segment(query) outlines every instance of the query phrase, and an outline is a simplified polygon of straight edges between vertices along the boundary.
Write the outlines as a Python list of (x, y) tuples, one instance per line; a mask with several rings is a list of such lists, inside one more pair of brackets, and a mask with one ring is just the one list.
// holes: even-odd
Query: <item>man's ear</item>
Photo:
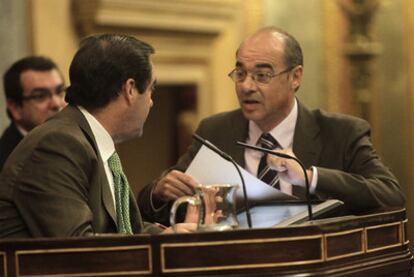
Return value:
[(6, 104), (7, 108), (11, 114), (14, 121), (19, 121), (21, 120), (23, 115), (22, 114), (22, 104), (19, 104), (17, 103), (13, 100), (7, 100)]
[(127, 102), (127, 103), (131, 103), (131, 102), (135, 96), (136, 97), (137, 92), (134, 90), (138, 90), (135, 85), (135, 83), (134, 79), (130, 78), (126, 80), (122, 87), (121, 92), (121, 93)]
[(303, 67), (300, 65), (299, 65), (295, 67), (292, 72), (292, 88), (294, 91), (298, 90), (299, 86), (300, 86), (303, 74)]

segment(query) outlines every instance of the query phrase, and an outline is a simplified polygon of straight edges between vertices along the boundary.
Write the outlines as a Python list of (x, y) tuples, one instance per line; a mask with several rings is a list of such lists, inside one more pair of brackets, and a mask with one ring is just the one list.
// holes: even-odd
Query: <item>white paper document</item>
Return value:
[[(243, 192), (241, 179), (236, 169), (232, 163), (224, 159), (219, 155), (205, 146), (202, 146), (186, 171), (186, 173), (190, 175), (202, 184), (215, 184), (219, 183), (224, 184), (224, 183), (231, 184), (239, 184), (239, 188), (237, 191), (237, 201), (243, 200)], [(296, 197), (292, 196), (270, 186), (254, 176), (238, 165), (245, 181), (247, 193), (249, 201), (270, 200), (280, 200), (297, 199)]]

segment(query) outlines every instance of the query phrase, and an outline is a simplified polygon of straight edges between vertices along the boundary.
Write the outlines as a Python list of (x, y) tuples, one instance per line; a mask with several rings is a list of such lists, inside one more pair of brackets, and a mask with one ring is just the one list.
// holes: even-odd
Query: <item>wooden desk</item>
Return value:
[(413, 257), (408, 247), (407, 224), (405, 209), (401, 209), (353, 218), (343, 217), (311, 225), (268, 229), (240, 230), (224, 232), (161, 235), (109, 236), (56, 239), (38, 239), (0, 240), (0, 276), (62, 276), (204, 276), (213, 275), (222, 276), (226, 275), (239, 276), (289, 276), (297, 274), (303, 276), (377, 276), (408, 276), (413, 264)]

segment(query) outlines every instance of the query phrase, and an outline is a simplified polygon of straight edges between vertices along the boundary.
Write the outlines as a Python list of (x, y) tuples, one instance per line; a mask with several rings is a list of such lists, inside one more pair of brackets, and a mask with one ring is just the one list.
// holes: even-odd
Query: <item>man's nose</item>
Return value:
[(246, 93), (254, 91), (257, 89), (257, 85), (251, 74), (247, 74), (247, 75), (244, 80), (240, 83), (240, 85), (243, 91), (244, 92)]

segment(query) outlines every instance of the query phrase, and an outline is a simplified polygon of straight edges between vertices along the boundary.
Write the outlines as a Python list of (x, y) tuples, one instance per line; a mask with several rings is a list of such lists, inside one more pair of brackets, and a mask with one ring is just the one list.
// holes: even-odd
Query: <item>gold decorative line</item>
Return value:
[(343, 231), (332, 233), (325, 234), (326, 237), (332, 237), (344, 235), (358, 232), (362, 232), (363, 230), (363, 228), (358, 228), (356, 229), (352, 229), (344, 231)]
[(409, 242), (407, 234), (405, 232), (408, 222), (408, 219), (406, 219), (402, 221), (403, 225), (402, 228), (403, 238), (402, 240), (403, 244), (407, 244)]
[[(372, 226), (365, 227), (366, 229), (367, 240), (366, 251), (368, 253), (370, 253), (387, 249), (402, 245), (401, 234), (401, 232), (402, 222), (398, 221), (400, 222), (395, 222), (384, 224), (383, 224)], [(368, 245), (368, 230), (390, 227), (391, 226), (398, 226), (398, 241), (397, 243), (379, 247), (373, 248), (369, 248)]]
[(148, 256), (149, 268), (148, 266), (149, 270), (149, 273), (152, 273), (153, 272), (153, 268), (152, 265), (153, 267), (152, 254), (152, 247), (150, 246), (148, 246)]
[[(336, 260), (339, 259), (363, 254), (365, 253), (364, 242), (364, 229), (362, 228), (357, 228), (359, 229), (354, 229), (338, 232), (327, 234), (325, 234), (326, 244), (325, 250), (326, 254), (326, 261)], [(360, 251), (356, 251), (345, 254), (329, 256), (328, 258), (328, 249), (327, 238), (331, 237), (335, 237), (349, 234), (353, 233), (357, 233), (359, 232), (361, 233), (360, 237), (361, 249)]]
[(322, 260), (325, 262), (327, 259), (327, 254), (328, 256), (327, 249), (328, 245), (327, 243), (327, 239), (325, 235), (323, 235), (321, 242), (321, 246)]
[(321, 259), (304, 260), (300, 261), (286, 262), (267, 263), (253, 264), (225, 265), (221, 266), (212, 266), (184, 268), (179, 268), (167, 269), (165, 259), (165, 252), (166, 248), (173, 248), (186, 246), (187, 247), (210, 246), (218, 245), (241, 244), (248, 244), (267, 243), (271, 242), (292, 241), (303, 240), (320, 239), (321, 243), (321, 250), (323, 249), (322, 242), (323, 235), (313, 235), (309, 236), (294, 237), (282, 238), (261, 239), (243, 240), (217, 241), (202, 242), (188, 243), (169, 243), (161, 244), (161, 269), (163, 273), (182, 272), (204, 271), (223, 270), (239, 269), (248, 268), (265, 268), (282, 266), (297, 265), (301, 265), (317, 263), (323, 262), (323, 257), (322, 250), (321, 253)]
[(382, 224), (371, 226), (364, 227), (368, 230), (382, 228), (398, 225), (402, 224), (401, 223), (399, 220), (398, 222), (394, 222), (383, 224)]
[(7, 257), (6, 252), (1, 251), (0, 254), (3, 258), (3, 276), (6, 277), (8, 276), (7, 269)]
[(54, 274), (45, 274), (25, 275), (20, 275), (18, 272), (16, 276), (21, 277), (40, 277), (38, 276), (45, 277), (73, 277), (94, 276), (120, 276), (135, 275), (133, 276), (140, 275), (146, 275), (150, 274), (148, 272), (140, 271), (130, 271), (126, 272), (106, 272), (86, 273), (74, 273), (68, 274), (70, 273)]
[(229, 270), (253, 268), (266, 268), (286, 266), (303, 265), (319, 263), (323, 262), (323, 260), (321, 259), (315, 259), (313, 260), (302, 261), (292, 262), (266, 263), (256, 264), (246, 264), (236, 265), (218, 266), (214, 266), (181, 268), (167, 269), (163, 267), (162, 268), (162, 273), (188, 272), (201, 271), (206, 272), (204, 271), (225, 270)]
[(368, 245), (368, 236), (366, 228), (363, 228), (362, 242), (363, 248), (364, 253), (367, 253)]
[(328, 256), (328, 241), (325, 235), (324, 235), (322, 239), (321, 248), (322, 246), (322, 260), (325, 262)]
[[(152, 270), (151, 245), (141, 245), (139, 246), (125, 246), (103, 247), (74, 248), (67, 248), (47, 249), (25, 250), (21, 250), (15, 251), (16, 276), (20, 277), (21, 276), (29, 277), (40, 276), (56, 277), (69, 276), (109, 276), (132, 275), (136, 275), (151, 274)], [(48, 274), (22, 275), (20, 274), (19, 257), (20, 256), (32, 254), (63, 253), (78, 252), (95, 252), (127, 250), (135, 250), (138, 249), (147, 249), (149, 265), (148, 266), (149, 270), (135, 271), (108, 272), (81, 273), (73, 273), (71, 274), (67, 273), (61, 274)]]
[(383, 250), (386, 249), (392, 248), (394, 247), (401, 246), (401, 244), (399, 243), (395, 243), (397, 244), (392, 244), (380, 247), (375, 248), (367, 249), (367, 253), (370, 253)]
[(165, 243), (161, 244), (161, 248), (176, 247), (184, 246), (193, 247), (209, 245), (217, 245), (240, 244), (246, 244), (263, 243), (274, 242), (287, 241), (306, 240), (322, 238), (322, 234), (318, 235), (314, 235), (294, 237), (275, 238), (265, 239), (255, 239), (235, 240), (217, 241), (213, 241), (185, 243), (186, 242), (180, 243)]
[(149, 249), (152, 247), (149, 245), (141, 245), (137, 246), (124, 246), (102, 247), (97, 247), (75, 248), (66, 248), (46, 249), (24, 250), (17, 250), (15, 253), (18, 255), (32, 254), (41, 253), (50, 253), (79, 252), (83, 252), (102, 251), (100, 252), (107, 251), (113, 251), (126, 250), (145, 249), (145, 248)]

